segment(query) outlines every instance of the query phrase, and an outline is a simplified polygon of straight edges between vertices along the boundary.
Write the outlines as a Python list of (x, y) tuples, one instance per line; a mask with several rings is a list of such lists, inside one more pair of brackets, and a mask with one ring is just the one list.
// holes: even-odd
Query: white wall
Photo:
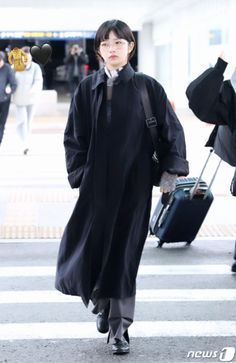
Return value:
[(148, 22), (150, 23), (144, 23), (141, 30), (138, 35), (138, 70), (142, 72), (151, 76), (155, 77), (155, 50), (153, 42), (153, 26), (152, 22)]
[[(188, 84), (192, 80), (207, 68), (215, 63), (220, 52), (225, 49), (229, 64), (225, 73), (227, 79), (236, 65), (236, 49), (235, 45), (236, 37), (236, 28), (235, 24), (236, 14), (236, 0), (171, 0), (173, 1), (163, 2), (163, 6), (152, 12), (149, 21), (149, 28), (153, 30), (151, 36), (152, 44), (147, 39), (146, 25), (144, 24), (142, 30), (144, 36), (140, 36), (140, 42), (147, 42), (149, 49), (149, 54), (153, 54), (154, 68), (150, 66), (151, 61), (146, 59), (140, 53), (139, 66), (140, 71), (147, 71), (161, 82), (165, 88), (169, 96), (174, 99), (178, 107), (187, 106), (187, 101), (185, 91)], [(222, 36), (222, 43), (218, 45), (209, 45), (210, 30), (220, 29)], [(143, 44), (140, 44), (141, 51), (145, 48)]]

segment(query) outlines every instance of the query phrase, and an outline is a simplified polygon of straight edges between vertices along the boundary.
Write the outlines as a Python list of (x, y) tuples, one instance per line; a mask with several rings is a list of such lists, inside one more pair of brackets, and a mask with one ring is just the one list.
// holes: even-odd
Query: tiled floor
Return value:
[[(3, 220), (0, 227), (0, 238), (4, 239), (19, 238), (60, 238), (78, 196), (78, 191), (62, 188), (47, 188), (43, 189), (39, 188), (27, 189), (17, 188), (9, 188), (5, 193), (5, 211), (3, 215)], [(198, 235), (200, 237), (236, 237), (236, 224), (225, 224), (212, 223), (212, 219), (209, 223), (204, 223), (201, 228)]]
[[(0, 156), (0, 169), (4, 171), (1, 176), (0, 183), (0, 239), (29, 238), (60, 238), (78, 197), (78, 191), (70, 189), (66, 176), (63, 143), (63, 132), (66, 122), (69, 104), (58, 104), (57, 114), (46, 117), (36, 115), (32, 135), (32, 149), (27, 157), (22, 156), (17, 150), (17, 140), (15, 132), (14, 119), (11, 115), (8, 121)], [(233, 172), (233, 168), (228, 166), (224, 163), (221, 168), (214, 183), (213, 193), (216, 197), (212, 207), (199, 232), (198, 237), (236, 237), (235, 215), (236, 211), (236, 199), (230, 196), (229, 187)], [(190, 175), (197, 176), (209, 152), (203, 146), (211, 129), (203, 123), (201, 129), (199, 123), (193, 120), (193, 116), (183, 113), (179, 119), (184, 120), (184, 125), (188, 147), (188, 156), (190, 163)], [(156, 187), (153, 193), (153, 206), (157, 203), (160, 193)], [(214, 156), (208, 168), (213, 169), (218, 159)], [(206, 174), (206, 181), (211, 179)], [(213, 175), (212, 170), (208, 173)]]

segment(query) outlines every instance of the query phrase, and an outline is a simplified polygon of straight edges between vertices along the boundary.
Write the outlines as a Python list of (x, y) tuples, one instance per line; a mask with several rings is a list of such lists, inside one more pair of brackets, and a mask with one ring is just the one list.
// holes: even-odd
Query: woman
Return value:
[(43, 82), (42, 72), (40, 66), (36, 63), (32, 61), (32, 57), (30, 53), (30, 47), (26, 46), (21, 49), (26, 54), (27, 58), (24, 70), (20, 70), (15, 73), (16, 76), (17, 86), (16, 90), (13, 96), (13, 102), (16, 106), (16, 124), (17, 132), (19, 136), (22, 146), (24, 155), (27, 155), (29, 148), (29, 144), (31, 131), (31, 127), (32, 119), (34, 115), (36, 104), (38, 102), (41, 90), (42, 90)]
[[(97, 314), (97, 329), (103, 333), (109, 332), (109, 337), (113, 339), (112, 350), (114, 354), (129, 353), (129, 343), (128, 328), (133, 321), (136, 289), (135, 282), (143, 248), (148, 231), (152, 192), (152, 176), (151, 171), (153, 148), (150, 133), (145, 123), (145, 117), (139, 90), (136, 86), (134, 77), (135, 73), (128, 61), (135, 52), (135, 39), (128, 25), (119, 20), (111, 20), (103, 23), (97, 31), (95, 39), (95, 52), (104, 64), (103, 68), (83, 80), (78, 87), (71, 104), (64, 140), (68, 178), (72, 188), (80, 187), (80, 196), (62, 238), (58, 258), (56, 281), (56, 288), (66, 294), (81, 296), (85, 305), (91, 300), (94, 305), (93, 312)], [(161, 182), (161, 191), (167, 192), (174, 188), (176, 176), (188, 174), (188, 164), (185, 157), (185, 142), (183, 130), (167, 99), (166, 95), (160, 84), (150, 77), (144, 76), (149, 93), (154, 115), (158, 119), (164, 153), (161, 162), (164, 173)]]
[[(189, 102), (189, 107), (200, 120), (216, 125), (213, 130), (205, 146), (214, 146), (215, 153), (231, 166), (236, 167), (236, 70), (234, 70), (230, 80), (224, 80), (223, 74), (228, 64), (225, 60), (225, 54), (222, 52), (217, 61), (214, 67), (210, 67), (188, 85), (186, 92)], [(234, 175), (231, 185), (231, 191), (232, 195), (236, 195), (236, 179)], [(232, 266), (232, 271), (236, 273), (236, 242), (235, 244), (234, 262)]]

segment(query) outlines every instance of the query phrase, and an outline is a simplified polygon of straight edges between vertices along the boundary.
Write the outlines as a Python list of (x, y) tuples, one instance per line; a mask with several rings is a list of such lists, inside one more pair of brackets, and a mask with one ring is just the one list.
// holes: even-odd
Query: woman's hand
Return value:
[(160, 184), (160, 192), (163, 193), (169, 193), (175, 190), (176, 185), (176, 181), (177, 175), (175, 174), (171, 174), (165, 171), (164, 171), (161, 177)]

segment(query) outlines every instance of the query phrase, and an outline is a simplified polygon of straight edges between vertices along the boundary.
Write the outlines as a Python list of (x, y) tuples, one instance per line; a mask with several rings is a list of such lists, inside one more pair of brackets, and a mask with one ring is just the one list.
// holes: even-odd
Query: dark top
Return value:
[[(17, 85), (14, 72), (11, 68), (9, 64), (4, 63), (4, 64), (0, 69), (0, 102), (4, 102), (10, 99), (11, 95), (16, 89)], [(11, 88), (11, 93), (9, 94), (8, 95), (5, 91), (5, 89), (8, 84)]]

